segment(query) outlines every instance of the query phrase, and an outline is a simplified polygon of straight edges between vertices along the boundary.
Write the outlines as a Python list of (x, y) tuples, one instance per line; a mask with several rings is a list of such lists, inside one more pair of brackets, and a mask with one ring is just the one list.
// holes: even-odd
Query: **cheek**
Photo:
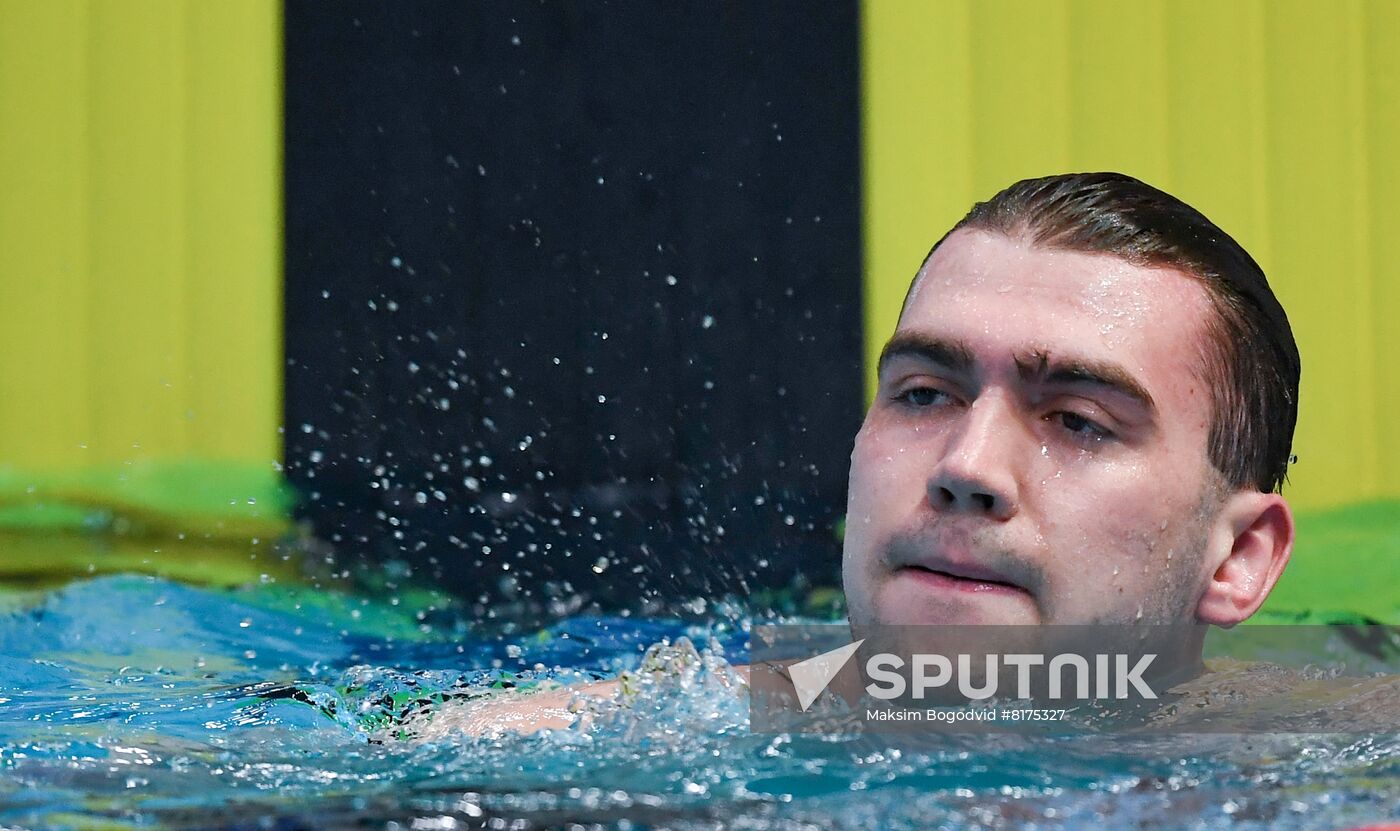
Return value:
[(1044, 539), (1051, 548), (1072, 553), (1074, 560), (1127, 586), (1188, 564), (1193, 553), (1187, 550), (1199, 534), (1200, 521), (1199, 510), (1204, 479), (1174, 465), (1137, 462), (1107, 465), (1088, 460), (1065, 466), (1041, 483)]
[(1041, 476), (1037, 488), (1045, 542), (1056, 549), (1068, 552), (1081, 561), (1112, 562), (1122, 568), (1150, 554), (1181, 513), (1180, 500), (1173, 496), (1181, 490), (1179, 483), (1167, 481), (1162, 472), (1145, 463), (1106, 463), (1086, 456), (1062, 465), (1053, 465), (1053, 472)]
[(881, 517), (896, 514), (901, 515), (915, 509), (924, 497), (934, 453), (927, 436), (920, 435), (921, 431), (915, 429), (912, 435), (890, 429), (877, 423), (868, 423), (857, 436), (851, 459), (848, 498), (848, 525), (877, 523)]

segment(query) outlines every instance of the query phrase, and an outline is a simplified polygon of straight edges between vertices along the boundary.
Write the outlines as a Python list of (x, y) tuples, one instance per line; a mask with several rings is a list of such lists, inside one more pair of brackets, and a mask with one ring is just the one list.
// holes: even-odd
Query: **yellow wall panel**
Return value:
[(1369, 259), (1365, 266), (1371, 277), (1371, 332), (1374, 342), (1371, 386), (1378, 415), (1376, 456), (1379, 461), (1379, 492), (1400, 495), (1400, 401), (1400, 376), (1395, 365), (1400, 358), (1400, 236), (1396, 231), (1400, 226), (1400, 158), (1400, 86), (1400, 4), (1386, 0), (1373, 0), (1365, 5), (1362, 31), (1368, 140), (1364, 154), (1369, 183), (1364, 219), (1368, 227)]
[[(189, 366), (189, 441), (202, 452), (222, 458), (281, 458), (281, 446), (277, 436), (282, 404), (282, 327), (281, 68), (280, 10), (277, 4), (224, 3), (199, 5), (200, 13), (186, 15), (186, 62), (190, 72), (186, 93), (188, 132), (185, 180), (188, 223), (186, 240), (189, 278), (186, 307)], [(228, 37), (229, 31), (258, 33), (258, 37)]]
[[(1267, 268), (1269, 201), (1267, 187), (1264, 4), (1259, 0), (1223, 3), (1208, 0), (1172, 3), (1170, 13), (1162, 16), (1170, 81), (1163, 90), (1167, 171), (1160, 179), (1152, 179), (1204, 212), (1241, 242)], [(1221, 170), (1230, 171), (1225, 188), (1219, 180)]]
[[(1109, 0), (1077, 0), (1068, 5), (1069, 70), (1062, 95), (1067, 101), (1069, 167), (1085, 169), (1086, 164), (1114, 170), (1130, 164), (1142, 169), (1142, 176), (1160, 180), (1169, 174), (1169, 120), (1166, 106), (1139, 106), (1139, 102), (1164, 100), (1168, 87), (1167, 44), (1162, 34), (1166, 13), (1159, 4), (1113, 2)], [(1133, 129), (1123, 130), (1124, 114), (1133, 118)]]
[[(1068, 7), (1062, 3), (1047, 3), (1036, 0), (1001, 0), (971, 3), (971, 124), (974, 170), (974, 188), (979, 194), (995, 188), (1008, 171), (1024, 171), (1017, 178), (1045, 169), (1064, 169), (1070, 162), (1071, 117), (1068, 105), (1071, 51)], [(954, 126), (948, 122), (940, 123), (945, 130)], [(937, 79), (940, 86), (954, 79)]]
[[(971, 3), (964, 0), (928, 5), (921, 0), (892, 1), (885, 5), (862, 5), (862, 98), (867, 112), (886, 112), (899, 119), (899, 130), (884, 131), (880, 144), (867, 144), (864, 153), (866, 193), (879, 192), (883, 198), (863, 200), (866, 265), (868, 274), (912, 274), (942, 228), (952, 223), (974, 195), (973, 175), (972, 92), (967, 84), (945, 84), (947, 78), (966, 78), (971, 70)], [(866, 280), (865, 324), (866, 332), (892, 332), (906, 287), (897, 280)], [(867, 337), (866, 364), (873, 366), (883, 341)], [(906, 25), (913, 16), (924, 28)]]
[(280, 457), (281, 326), (280, 9), (276, 2), (198, 3), (181, 0), (0, 1), (0, 470), (43, 471), (195, 459), (269, 465)]
[(130, 15), (133, 5), (116, 0), (100, 0), (90, 5), (90, 127), (88, 148), (93, 172), (88, 205), (91, 253), (90, 367), (96, 412), (92, 450), (100, 462), (184, 454), (187, 448), (183, 415), (188, 387), (184, 335), (188, 323), (182, 312), (187, 285), (185, 261), (184, 164), (184, 70), (179, 3), (174, 0), (139, 4), (145, 14)]
[(1293, 2), (1271, 3), (1266, 14), (1269, 190), (1271, 199), (1269, 267), (1278, 278), (1276, 289), (1289, 315), (1305, 362), (1295, 477), (1299, 492), (1324, 500), (1334, 488), (1355, 497), (1378, 496), (1377, 421), (1370, 294), (1375, 276), (1368, 270), (1368, 228), (1364, 215), (1370, 185), (1366, 169), (1367, 113), (1364, 106), (1359, 3), (1339, 3), (1330, 14), (1318, 14), (1317, 6)]
[(1294, 468), (1288, 492), (1297, 506), (1319, 507), (1400, 494), (1400, 435), (1393, 414), (1400, 410), (1400, 272), (1400, 163), (1393, 150), (1400, 140), (1400, 6), (1383, 0), (1351, 0), (1343, 3), (1177, 0), (1123, 4), (1094, 0), (905, 3), (869, 0), (863, 10), (868, 357), (873, 358), (892, 329), (905, 288), (929, 245), (975, 201), (1020, 178), (1072, 170), (1121, 170), (1169, 190), (1205, 211), (1259, 259), (1290, 315), (1305, 365)]
[(0, 464), (77, 464), (84, 458), (81, 444), (91, 439), (91, 398), (88, 347), (89, 267), (87, 198), (89, 186), (86, 21), (81, 0), (46, 3), (4, 2), (0, 8), (0, 132)]

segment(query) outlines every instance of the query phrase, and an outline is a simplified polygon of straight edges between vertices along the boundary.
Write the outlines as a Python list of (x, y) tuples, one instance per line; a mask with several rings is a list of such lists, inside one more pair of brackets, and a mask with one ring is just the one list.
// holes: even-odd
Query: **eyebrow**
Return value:
[[(1091, 386), (1124, 396), (1132, 400), (1151, 415), (1156, 415), (1156, 406), (1153, 397), (1126, 369), (1115, 363), (1076, 357), (1052, 359), (1046, 349), (1035, 349), (1014, 358), (1021, 378), (1029, 382)], [(883, 348), (877, 364), (877, 372), (883, 373), (888, 363), (897, 358), (910, 357), (919, 359), (958, 373), (971, 373), (976, 363), (970, 348), (963, 341), (946, 339), (915, 332), (901, 332), (894, 335)]]
[(1034, 350), (1014, 359), (1023, 380), (1055, 384), (1085, 385), (1098, 387), (1130, 398), (1150, 414), (1155, 414), (1156, 406), (1152, 396), (1128, 371), (1118, 364), (1075, 357), (1052, 359), (1046, 350)]
[(877, 362), (877, 373), (883, 373), (887, 364), (894, 359), (902, 357), (913, 357), (942, 366), (953, 371), (963, 373), (969, 372), (975, 364), (971, 350), (961, 341), (943, 339), (913, 332), (896, 333), (885, 345)]

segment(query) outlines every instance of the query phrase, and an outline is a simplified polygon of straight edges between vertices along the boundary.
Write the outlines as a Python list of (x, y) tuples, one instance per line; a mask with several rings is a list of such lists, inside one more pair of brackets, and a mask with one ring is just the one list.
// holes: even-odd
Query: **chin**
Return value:
[(1003, 586), (980, 586), (974, 582), (955, 580), (901, 569), (891, 574), (876, 587), (866, 608), (869, 613), (861, 616), (879, 625), (1033, 625), (1041, 622), (1038, 607), (1033, 596), (1025, 590)]
[(872, 614), (865, 616), (872, 624), (890, 626), (917, 625), (1033, 625), (1041, 622), (1033, 607), (1029, 608), (1028, 598), (1010, 601), (1006, 598), (951, 598), (913, 595), (909, 592), (889, 591), (878, 597)]

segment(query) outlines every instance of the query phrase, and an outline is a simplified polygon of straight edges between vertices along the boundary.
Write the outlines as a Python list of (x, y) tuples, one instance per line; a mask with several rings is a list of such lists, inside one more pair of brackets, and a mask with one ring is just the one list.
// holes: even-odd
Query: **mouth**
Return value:
[(973, 566), (941, 564), (935, 566), (914, 564), (902, 566), (896, 570), (896, 575), (911, 579), (932, 589), (970, 593), (1017, 594), (1027, 594), (1027, 589), (1008, 581), (999, 574)]

